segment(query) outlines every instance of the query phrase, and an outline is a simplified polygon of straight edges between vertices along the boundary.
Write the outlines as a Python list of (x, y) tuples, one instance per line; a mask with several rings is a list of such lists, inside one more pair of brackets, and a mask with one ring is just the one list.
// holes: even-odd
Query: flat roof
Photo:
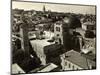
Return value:
[(65, 59), (73, 63), (74, 64), (78, 65), (79, 66), (84, 69), (90, 69), (88, 67), (90, 66), (86, 64), (92, 64), (90, 65), (95, 66), (95, 62), (86, 58), (83, 56), (82, 55), (82, 54), (73, 50), (71, 50), (63, 54), (67, 55), (66, 56)]
[(46, 42), (50, 39), (45, 39), (41, 40), (37, 39), (38, 40), (30, 40), (30, 41), (32, 45), (35, 44), (39, 46), (43, 46), (42, 47), (52, 44), (50, 42)]
[(36, 53), (40, 53), (41, 55), (44, 54), (44, 47), (50, 45), (54, 43), (55, 42), (51, 43), (47, 41), (50, 39), (45, 39), (41, 40), (37, 39), (38, 40), (30, 40), (30, 42), (33, 48)]

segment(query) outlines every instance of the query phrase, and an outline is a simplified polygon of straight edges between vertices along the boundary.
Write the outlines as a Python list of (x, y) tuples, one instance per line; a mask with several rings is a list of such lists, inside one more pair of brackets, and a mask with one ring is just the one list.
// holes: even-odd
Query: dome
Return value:
[[(81, 22), (77, 17), (73, 15), (68, 15), (70, 16), (65, 17), (63, 20), (65, 24), (63, 24), (68, 26), (66, 27), (68, 27), (72, 29), (79, 28), (81, 27)], [(65, 26), (64, 26), (64, 27), (65, 27)]]

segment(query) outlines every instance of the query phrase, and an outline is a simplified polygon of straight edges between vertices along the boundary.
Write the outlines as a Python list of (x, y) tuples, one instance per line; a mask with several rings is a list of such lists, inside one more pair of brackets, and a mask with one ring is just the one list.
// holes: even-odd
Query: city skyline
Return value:
[(50, 10), (54, 12), (59, 12), (70, 13), (83, 14), (91, 14), (95, 15), (96, 13), (95, 8), (97, 7), (93, 6), (79, 5), (73, 5), (65, 4), (67, 5), (63, 4), (57, 4), (45, 3), (31, 2), (22, 2), (18, 1), (20, 2), (17, 1), (13, 1), (12, 4), (12, 9), (17, 9), (15, 8), (19, 9), (30, 10), (43, 11), (43, 6), (45, 6), (46, 10), (46, 11)]

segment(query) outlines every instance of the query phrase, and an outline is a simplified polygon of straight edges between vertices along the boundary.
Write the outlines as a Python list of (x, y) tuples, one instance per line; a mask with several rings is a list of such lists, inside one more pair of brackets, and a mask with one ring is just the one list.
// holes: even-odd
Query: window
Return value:
[(95, 26), (93, 25), (88, 25), (87, 28), (89, 30), (94, 30), (95, 28)]
[(65, 62), (66, 67), (67, 66), (67, 62)]
[(69, 69), (71, 66), (69, 62), (69, 64)]
[(56, 31), (59, 31), (60, 33), (60, 27), (56, 27)]
[(76, 70), (79, 70), (77, 67)]
[(74, 68), (74, 65), (72, 67), (74, 71), (75, 66)]

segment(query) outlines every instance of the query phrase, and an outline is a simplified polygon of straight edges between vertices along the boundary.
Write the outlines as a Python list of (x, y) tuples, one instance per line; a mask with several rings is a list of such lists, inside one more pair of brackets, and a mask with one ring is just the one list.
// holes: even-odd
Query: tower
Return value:
[(54, 25), (54, 30), (55, 36), (58, 35), (59, 35), (60, 40), (61, 38), (61, 43), (66, 51), (68, 51), (72, 49), (73, 47), (73, 39), (72, 41), (73, 35), (74, 37), (73, 30), (75, 30), (77, 28), (81, 27), (81, 24), (79, 19), (74, 16), (68, 16), (66, 17), (62, 20), (61, 21), (57, 21)]
[(29, 45), (28, 32), (28, 25), (24, 23), (22, 23), (21, 27), (20, 25), (20, 30), (21, 42), (21, 49), (24, 50), (27, 55), (29, 55)]
[(43, 11), (45, 14), (46, 11), (45, 4), (43, 7)]
[(54, 25), (54, 29), (55, 37), (58, 36), (59, 36), (60, 40), (61, 40), (61, 44), (63, 44), (63, 38), (62, 34), (63, 36), (62, 31), (63, 33), (62, 25), (63, 25), (62, 21), (57, 21)]

